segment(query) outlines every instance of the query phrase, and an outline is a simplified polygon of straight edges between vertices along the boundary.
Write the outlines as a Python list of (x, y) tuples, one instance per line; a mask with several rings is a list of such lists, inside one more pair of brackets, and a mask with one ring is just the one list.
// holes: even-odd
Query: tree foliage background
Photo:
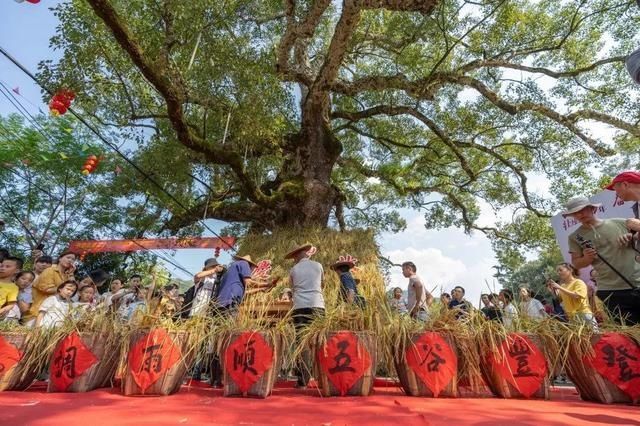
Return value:
[[(607, 176), (622, 166), (637, 167), (639, 138), (637, 92), (624, 70), (624, 57), (638, 46), (638, 8), (633, 0), (465, 0), (215, 1), (75, 0), (55, 6), (61, 24), (50, 44), (63, 55), (58, 62), (42, 62), (39, 75), (49, 88), (70, 87), (78, 93), (77, 106), (112, 138), (125, 142), (129, 156), (176, 198), (171, 198), (126, 166), (103, 187), (104, 199), (122, 197), (132, 200), (122, 227), (157, 235), (198, 232), (201, 218), (216, 218), (259, 232), (279, 226), (334, 225), (343, 228), (365, 226), (394, 231), (405, 227), (398, 208), (423, 210), (429, 228), (455, 227), (488, 233), (504, 268), (512, 272), (525, 262), (527, 250), (553, 251), (554, 243), (548, 219), (569, 196), (595, 193)], [(482, 207), (496, 212), (495, 226), (477, 223)], [(531, 190), (532, 178), (548, 179), (548, 194)]]

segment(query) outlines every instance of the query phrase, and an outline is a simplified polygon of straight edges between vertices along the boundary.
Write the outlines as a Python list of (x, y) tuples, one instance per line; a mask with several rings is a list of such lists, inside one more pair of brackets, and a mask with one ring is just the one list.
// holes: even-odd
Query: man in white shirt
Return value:
[[(290, 271), (290, 280), (293, 298), (293, 308), (292, 315), (297, 339), (299, 339), (302, 330), (318, 316), (323, 315), (325, 306), (322, 292), (324, 271), (321, 264), (310, 259), (310, 253), (313, 246), (308, 243), (291, 250), (284, 259), (294, 259), (295, 264)], [(296, 368), (296, 373), (298, 377), (297, 387), (302, 388), (306, 387), (310, 378), (310, 365), (307, 361), (308, 353), (304, 353)]]
[(183, 310), (189, 317), (200, 316), (206, 316), (211, 300), (215, 296), (216, 284), (219, 273), (223, 270), (223, 266), (219, 264), (215, 258), (211, 258), (206, 260), (202, 271), (194, 275), (194, 281), (195, 285), (189, 289), (185, 295), (185, 302), (183, 306)]
[(408, 261), (402, 264), (402, 272), (404, 277), (409, 278), (407, 306), (411, 317), (420, 321), (427, 321), (428, 317), (428, 309), (433, 301), (433, 297), (426, 289), (420, 277), (416, 274), (417, 268), (413, 262)]

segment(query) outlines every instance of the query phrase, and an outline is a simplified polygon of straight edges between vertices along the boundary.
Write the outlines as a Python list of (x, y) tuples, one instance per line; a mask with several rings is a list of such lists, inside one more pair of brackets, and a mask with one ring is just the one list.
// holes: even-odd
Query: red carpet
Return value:
[(607, 406), (580, 401), (573, 388), (554, 388), (553, 401), (525, 400), (508, 400), (493, 398), (430, 399), (404, 396), (400, 390), (388, 387), (377, 387), (374, 395), (369, 397), (321, 398), (313, 388), (303, 391), (280, 385), (271, 397), (263, 399), (222, 398), (222, 391), (198, 385), (184, 388), (178, 394), (166, 397), (125, 397), (119, 394), (117, 389), (103, 389), (81, 394), (58, 393), (47, 394), (42, 385), (25, 392), (0, 392), (0, 425), (61, 425), (65, 426), (203, 424), (231, 425), (236, 424), (280, 425), (444, 425), (450, 426), (467, 425), (495, 426), (500, 425), (597, 425), (601, 424), (640, 425), (640, 407), (617, 405)]

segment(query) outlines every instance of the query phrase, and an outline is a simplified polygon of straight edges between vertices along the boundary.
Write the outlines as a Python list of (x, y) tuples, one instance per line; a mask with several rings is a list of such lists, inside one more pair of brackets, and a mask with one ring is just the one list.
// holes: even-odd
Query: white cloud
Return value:
[[(407, 261), (413, 261), (418, 269), (418, 274), (425, 282), (429, 290), (433, 290), (435, 297), (443, 291), (450, 291), (456, 284), (466, 289), (466, 298), (476, 306), (481, 293), (499, 290), (498, 286), (493, 277), (496, 260), (488, 239), (482, 234), (477, 232), (470, 236), (458, 229), (428, 230), (424, 227), (425, 221), (423, 215), (411, 211), (407, 216), (407, 229), (400, 233), (383, 235), (380, 242), (383, 254), (397, 264)], [(394, 267), (390, 272), (390, 286), (406, 289), (408, 280), (402, 276), (400, 268)]]

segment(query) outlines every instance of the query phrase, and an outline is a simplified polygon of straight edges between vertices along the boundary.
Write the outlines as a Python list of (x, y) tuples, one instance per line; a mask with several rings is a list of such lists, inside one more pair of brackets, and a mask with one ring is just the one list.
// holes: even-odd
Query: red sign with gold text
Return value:
[(346, 331), (341, 331), (332, 336), (327, 342), (326, 345), (318, 350), (318, 358), (320, 366), (336, 389), (337, 389), (343, 397), (355, 383), (362, 377), (364, 373), (371, 365), (371, 360), (369, 352), (360, 342), (356, 334)]
[(174, 344), (173, 340), (164, 329), (155, 329), (138, 339), (136, 343), (131, 347), (128, 356), (128, 368), (134, 380), (143, 392), (154, 383), (168, 370), (181, 360), (182, 356), (180, 348)]
[(452, 349), (439, 333), (432, 332), (425, 332), (405, 351), (406, 360), (408, 365), (433, 394), (435, 398), (450, 383), (457, 371), (457, 357)]
[(127, 252), (144, 250), (165, 249), (197, 249), (208, 248), (229, 250), (235, 243), (235, 237), (229, 237), (216, 238), (210, 237), (194, 237), (192, 238), (147, 239), (115, 240), (81, 240), (71, 241), (69, 245), (69, 250), (79, 253)]
[(3, 336), (0, 336), (0, 378), (9, 371), (21, 360), (22, 354), (14, 345), (6, 341)]
[(611, 382), (628, 395), (635, 401), (640, 397), (640, 346), (629, 337), (619, 333), (605, 333), (594, 346), (595, 357), (585, 356), (583, 360), (585, 364), (592, 365), (597, 372)]
[(59, 342), (54, 351), (50, 367), (50, 381), (56, 391), (66, 391), (71, 384), (97, 362), (98, 360), (88, 347), (84, 344), (77, 332), (74, 332)]
[(489, 361), (495, 370), (521, 393), (524, 397), (528, 398), (535, 394), (541, 386), (548, 371), (545, 357), (541, 350), (524, 334), (510, 333), (506, 338), (498, 349), (498, 354), (492, 353), (489, 357)]
[(262, 376), (273, 365), (273, 351), (266, 341), (260, 334), (247, 331), (243, 333), (232, 342), (227, 348), (225, 352), (225, 368), (228, 373), (241, 392), (247, 392)]

